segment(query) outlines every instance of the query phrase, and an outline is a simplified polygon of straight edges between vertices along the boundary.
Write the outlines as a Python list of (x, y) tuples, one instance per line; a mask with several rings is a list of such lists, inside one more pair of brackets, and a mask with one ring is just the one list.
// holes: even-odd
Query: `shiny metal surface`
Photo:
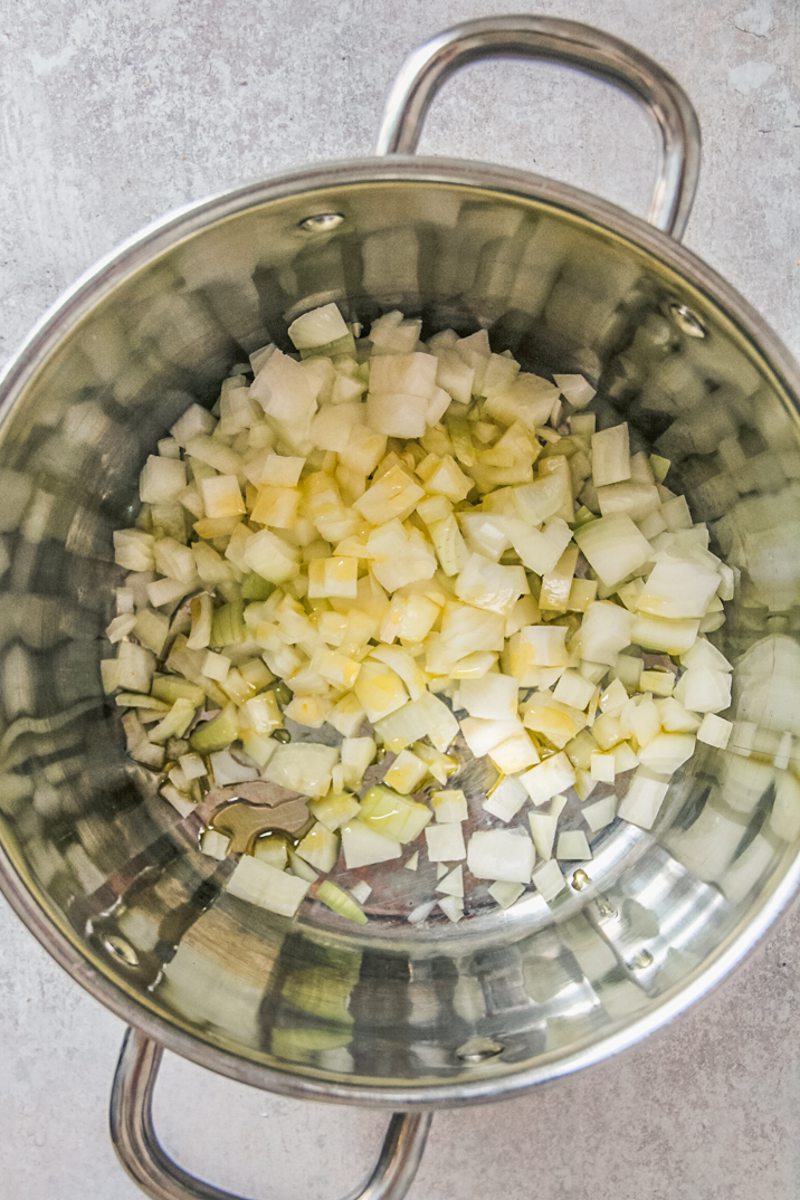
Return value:
[(661, 230), (679, 239), (683, 234), (695, 194), (700, 164), (700, 129), (696, 114), (684, 91), (656, 62), (615, 37), (587, 25), (547, 17), (520, 14), (473, 20), (442, 32), (415, 50), (404, 62), (389, 96), (377, 144), (378, 154), (410, 154), (416, 150), (430, 104), (443, 84), (460, 69), (473, 62), (498, 57), (512, 57), (559, 62), (600, 77), (622, 89), (643, 104), (659, 131), (662, 157), (647, 219)]
[[(662, 823), (652, 836), (617, 826), (596, 839), (590, 886), (562, 897), (551, 912), (535, 897), (507, 914), (480, 912), (457, 929), (409, 930), (400, 914), (380, 913), (360, 936), (313, 911), (292, 927), (224, 897), (219, 868), (202, 856), (124, 753), (115, 717), (102, 701), (97, 670), (112, 581), (110, 531), (130, 514), (139, 462), (191, 395), (207, 399), (229, 365), (270, 335), (282, 340), (293, 313), (331, 297), (365, 318), (393, 303), (424, 314), (430, 326), (487, 324), (495, 341), (543, 368), (558, 362), (599, 376), (604, 414), (624, 413), (641, 438), (673, 457), (698, 517), (710, 520), (724, 552), (746, 572), (720, 644), (735, 657), (761, 643), (768, 627), (784, 668), (793, 670), (797, 608), (793, 553), (797, 453), (796, 372), (771, 334), (720, 279), (645, 223), (562, 187), (506, 171), (420, 159), (328, 167), (225, 196), (170, 220), (108, 262), (40, 330), (6, 378), (2, 449), (5, 543), (11, 559), (2, 611), (5, 731), (0, 741), (6, 893), (40, 939), (88, 988), (140, 1029), (182, 1054), (245, 1081), (301, 1094), (406, 1107), (494, 1098), (590, 1064), (663, 1023), (727, 972), (795, 893), (798, 874), (795, 775), (754, 746), (757, 756), (707, 751), (676, 782)], [(747, 577), (742, 522), (753, 511), (773, 549), (754, 579)], [(753, 717), (741, 693), (752, 740), (779, 740), (795, 718), (785, 709)], [(690, 339), (665, 314), (676, 299), (701, 318), (708, 336)], [(309, 240), (297, 222), (327, 210), (347, 217), (333, 233)], [(465, 1063), (457, 1051), (474, 1036), (501, 1042), (501, 1056)], [(712, 859), (703, 860), (709, 825), (722, 831)]]
[[(236, 1196), (192, 1176), (172, 1160), (160, 1143), (153, 1124), (152, 1097), (164, 1048), (132, 1028), (127, 1032), (120, 1056), (111, 1097), (110, 1123), (112, 1140), (121, 1161), (135, 1182), (155, 1200), (241, 1200)], [(344, 1200), (402, 1200), (412, 1183), (423, 1155), (432, 1117), (430, 1113), (398, 1113), (391, 1117), (379, 1157), (367, 1180), (349, 1194)]]
[[(641, 221), (565, 186), (500, 168), (440, 160), (392, 158), (330, 165), (239, 190), (169, 217), (101, 265), (39, 327), (0, 383), (0, 533), (8, 562), (0, 603), (2, 888), (41, 943), (90, 991), (144, 1034), (213, 1070), (284, 1093), (405, 1108), (495, 1099), (594, 1063), (656, 1029), (706, 992), (736, 964), (798, 891), (800, 826), (793, 693), (800, 666), (797, 543), (800, 520), (797, 369), (776, 339), (740, 298), (694, 256)], [(729, 751), (702, 750), (675, 781), (661, 820), (651, 835), (617, 824), (596, 837), (590, 874), (549, 908), (534, 896), (505, 914), (479, 908), (461, 926), (411, 930), (404, 919), (429, 881), (409, 875), (407, 894), (375, 906), (372, 924), (357, 934), (312, 907), (292, 925), (224, 895), (225, 867), (209, 861), (125, 753), (116, 717), (101, 696), (98, 665), (114, 581), (110, 532), (131, 516), (140, 462), (190, 399), (208, 400), (231, 365), (270, 337), (286, 345), (286, 325), (297, 313), (329, 299), (365, 320), (394, 305), (423, 315), (427, 328), (488, 326), (496, 349), (510, 348), (531, 367), (581, 370), (598, 380), (600, 420), (628, 419), (638, 441), (670, 456), (697, 518), (708, 521), (722, 553), (741, 571), (741, 583), (717, 642), (737, 660), (736, 737)], [(308, 221), (334, 212), (342, 222)]]

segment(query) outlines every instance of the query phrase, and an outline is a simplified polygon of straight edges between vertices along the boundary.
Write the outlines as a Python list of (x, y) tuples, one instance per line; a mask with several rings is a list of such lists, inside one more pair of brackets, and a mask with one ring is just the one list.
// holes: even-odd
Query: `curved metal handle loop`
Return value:
[[(238, 1200), (242, 1198), (195, 1178), (171, 1159), (162, 1146), (154, 1129), (152, 1110), (152, 1096), (164, 1048), (137, 1030), (127, 1029), (113, 1083), (110, 1110), (111, 1137), (120, 1160), (136, 1184), (154, 1200)], [(414, 1180), (424, 1151), (433, 1114), (394, 1113), (391, 1118), (378, 1160), (368, 1180), (345, 1200), (402, 1200)]]
[(700, 161), (700, 132), (697, 116), (688, 98), (674, 79), (655, 62), (621, 40), (589, 26), (553, 18), (520, 15), (472, 20), (435, 36), (412, 53), (404, 63), (388, 97), (377, 145), (378, 154), (412, 154), (416, 149), (429, 106), (442, 84), (462, 66), (486, 58), (513, 56), (561, 62), (602, 78), (632, 95), (642, 103), (660, 131), (662, 152), (660, 167), (647, 218), (657, 228), (679, 240), (685, 228), (695, 195)]

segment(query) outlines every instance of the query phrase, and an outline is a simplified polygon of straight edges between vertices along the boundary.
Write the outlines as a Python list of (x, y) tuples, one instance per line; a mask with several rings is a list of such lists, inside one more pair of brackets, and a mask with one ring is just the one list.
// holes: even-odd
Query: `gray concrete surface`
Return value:
[[(705, 139), (700, 191), (686, 240), (754, 304), (796, 353), (800, 352), (800, 93), (800, 6), (796, 0), (542, 0), (537, 4), (504, 0), (330, 0), (1, 0), (0, 13), (0, 359), (10, 354), (30, 325), (79, 271), (150, 219), (191, 198), (306, 161), (370, 152), (388, 82), (407, 51), (426, 36), (462, 18), (517, 8), (592, 21), (658, 57), (683, 83), (698, 108)], [(795, 910), (732, 981), (680, 1022), (619, 1060), (503, 1106), (439, 1114), (412, 1200), (528, 1199), (567, 1200), (794, 1200), (800, 1192), (799, 913)], [(4, 907), (0, 912), (0, 1199), (132, 1200), (139, 1194), (118, 1168), (106, 1133), (106, 1104), (122, 1026), (57, 969)], [(514, 65), (474, 67), (440, 97), (424, 139), (424, 150), (504, 161), (574, 181), (631, 207), (643, 207), (651, 174), (652, 137), (627, 100), (557, 69)], [(383, 1123), (380, 1115), (290, 1101), (247, 1090), (173, 1059), (163, 1073), (156, 1110), (166, 1144), (191, 1168), (250, 1195), (311, 1200), (343, 1194), (364, 1170)]]

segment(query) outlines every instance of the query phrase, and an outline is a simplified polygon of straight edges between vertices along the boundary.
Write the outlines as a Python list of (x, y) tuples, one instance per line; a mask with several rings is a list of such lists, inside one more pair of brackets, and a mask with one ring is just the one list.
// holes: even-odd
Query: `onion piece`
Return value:
[(452, 923), (456, 923), (462, 919), (464, 915), (463, 901), (460, 897), (454, 896), (447, 896), (438, 902), (438, 906)]
[(505, 881), (497, 881), (489, 885), (488, 892), (503, 910), (512, 906), (522, 895), (526, 889), (524, 884)]
[(339, 853), (339, 839), (337, 835), (318, 820), (297, 845), (296, 852), (303, 860), (320, 872), (328, 872), (333, 869)]
[(435, 820), (438, 824), (453, 822), (460, 822), (468, 819), (468, 809), (465, 794), (461, 789), (435, 790), (431, 795), (431, 807)]
[(393, 840), (402, 844), (415, 840), (419, 834), (431, 820), (433, 815), (430, 809), (426, 806), (400, 795), (384, 785), (376, 785), (368, 790), (360, 805), (359, 820), (370, 828)]
[[(717, 714), (731, 703), (730, 663), (701, 635), (720, 626), (739, 575), (709, 550), (709, 530), (694, 522), (686, 501), (663, 486), (669, 460), (630, 451), (627, 424), (598, 431), (595, 413), (569, 412), (589, 402), (594, 390), (582, 376), (557, 376), (555, 385), (520, 369), (510, 353), (493, 354), (485, 330), (462, 339), (450, 329), (419, 345), (421, 322), (388, 313), (359, 345), (335, 304), (299, 316), (290, 327), (301, 361), (269, 345), (252, 355), (253, 385), (234, 367), (212, 413), (192, 405), (142, 469), (139, 527), (114, 533), (115, 559), (129, 573), (108, 630), (119, 656), (100, 665), (104, 689), (117, 692), (131, 756), (156, 770), (167, 764), (161, 795), (181, 812), (190, 813), (206, 771), (219, 784), (263, 778), (307, 796), (316, 822), (297, 849), (265, 852), (264, 865), (317, 884), (316, 871), (334, 869), (341, 833), (346, 865), (394, 860), (424, 828), (437, 875), (463, 891), (463, 871), (444, 866), (465, 857), (461, 823), (471, 814), (462, 790), (446, 786), (459, 761), (446, 753), (460, 731), (475, 757), (488, 757), (501, 776), (483, 804), (487, 815), (511, 821), (530, 798), (533, 846), (548, 867), (567, 788), (584, 801), (596, 786), (637, 771), (619, 813), (647, 828), (656, 819), (664, 782), (694, 750), (695, 740), (724, 747), (733, 727)], [(791, 733), (763, 742), (741, 722), (736, 744), (786, 770), (794, 758)], [(328, 723), (343, 737), (342, 747), (274, 739), (286, 720), (313, 729)], [(362, 802), (354, 794), (380, 747), (398, 755)], [(617, 814), (611, 795), (583, 808), (589, 829), (603, 829)], [(630, 644), (683, 659), (666, 669), (628, 651)], [(428, 807), (409, 797), (431, 774), (440, 787)], [(584, 833), (568, 829), (558, 848), (589, 853)], [(553, 863), (539, 890), (556, 896), (564, 880)], [(500, 885), (495, 899), (511, 903), (528, 880)], [(451, 921), (464, 915), (460, 895), (440, 902)], [(356, 904), (350, 894), (334, 886), (332, 907)], [(752, 559), (766, 553), (751, 531), (745, 548)], [(529, 840), (516, 830), (485, 832)], [(460, 725), (449, 704), (468, 713)], [(556, 427), (566, 413), (569, 435)]]
[(592, 857), (589, 844), (584, 833), (579, 830), (569, 830), (561, 833), (558, 837), (555, 857), (560, 860), (586, 860)]
[(358, 925), (365, 925), (368, 921), (367, 916), (354, 897), (350, 895), (331, 880), (324, 880), (317, 886), (315, 898), (342, 917)]
[(596, 394), (596, 389), (592, 387), (584, 377), (578, 374), (555, 374), (553, 377), (556, 385), (570, 405), (575, 409), (581, 410), (589, 404)]
[[(211, 828), (206, 828), (203, 832), (200, 839), (200, 849), (203, 854), (219, 861), (224, 861), (227, 855), (232, 840), (229, 836)], [(170, 797), (166, 790), (162, 788), (161, 794)]]
[(401, 857), (401, 847), (399, 843), (357, 820), (353, 820), (344, 825), (341, 830), (342, 848), (348, 870), (392, 860)]
[(675, 699), (681, 702), (688, 709), (697, 713), (716, 713), (727, 709), (731, 702), (731, 675), (725, 672), (711, 669), (690, 667), (683, 675), (674, 689)]
[(623, 513), (615, 513), (583, 525), (574, 531), (574, 538), (581, 551), (605, 587), (614, 587), (652, 559), (652, 548), (628, 515)]
[(697, 740), (715, 748), (723, 749), (727, 747), (733, 728), (732, 722), (709, 712), (704, 715), (696, 734)]
[(427, 901), (422, 903), (412, 910), (407, 919), (409, 923), (416, 925), (426, 920), (436, 906), (437, 902), (436, 900)]
[(463, 869), (462, 865), (459, 865), (451, 871), (443, 876), (438, 882), (435, 889), (437, 893), (448, 896), (463, 898), (464, 894)]
[(668, 776), (659, 775), (642, 766), (637, 772), (627, 793), (619, 805), (618, 815), (625, 820), (644, 829), (650, 829), (653, 825), (667, 792), (670, 780)]
[(535, 869), (532, 874), (532, 881), (537, 891), (548, 904), (556, 898), (567, 886), (566, 881), (555, 859), (550, 859)]
[(670, 776), (694, 753), (695, 737), (690, 733), (659, 733), (639, 750), (639, 759), (645, 767), (657, 774)]
[(612, 794), (583, 807), (582, 812), (583, 817), (592, 832), (597, 832), (606, 827), (614, 820), (617, 812), (617, 797)]
[(673, 560), (657, 562), (647, 579), (643, 590), (637, 599), (637, 611), (671, 619), (688, 618), (701, 618), (705, 613), (720, 584), (720, 577), (716, 571), (694, 562)]
[(351, 336), (351, 333), (335, 303), (330, 303), (308, 312), (295, 319), (288, 327), (288, 335), (295, 347), (301, 351), (325, 346)]
[(528, 817), (532, 839), (536, 853), (543, 861), (551, 858), (558, 818), (554, 813), (529, 812)]
[(533, 767), (520, 777), (520, 781), (525, 788), (533, 804), (539, 806), (573, 785), (575, 781), (575, 771), (566, 755), (561, 751)]
[(476, 831), (470, 838), (467, 853), (467, 865), (470, 872), (477, 878), (495, 881), (516, 882), (525, 884), (530, 881), (535, 859), (534, 847), (530, 838), (521, 832), (497, 829), (493, 830)]
[(477, 718), (466, 718), (461, 723), (461, 732), (470, 751), (474, 757), (479, 758), (485, 755), (508, 738), (523, 731), (520, 719), (516, 717), (511, 720), (488, 720)]
[(511, 776), (500, 777), (498, 782), (488, 793), (483, 805), (483, 809), (504, 822), (511, 821), (528, 799), (528, 794), (518, 778)]
[(457, 822), (449, 822), (428, 826), (425, 830), (428, 860), (435, 863), (459, 861), (465, 857), (466, 849), (461, 824)]
[(604, 429), (591, 435), (592, 465), (592, 477), (596, 488), (627, 480), (631, 477), (628, 424), (622, 424)]
[(329, 791), (331, 784), (331, 772), (339, 757), (338, 748), (308, 742), (295, 744), (279, 745), (263, 772), (263, 777), (270, 782), (312, 798), (321, 798)]
[(292, 917), (296, 914), (309, 889), (309, 883), (252, 856), (242, 855), (226, 885), (226, 893), (280, 915)]
[(428, 774), (428, 767), (418, 756), (408, 749), (403, 749), (397, 756), (384, 777), (385, 784), (402, 794), (408, 794), (414, 792)]

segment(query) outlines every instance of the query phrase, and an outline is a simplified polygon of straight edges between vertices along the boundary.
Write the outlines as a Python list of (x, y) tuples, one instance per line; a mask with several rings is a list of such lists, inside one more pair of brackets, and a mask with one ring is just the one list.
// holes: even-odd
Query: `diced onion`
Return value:
[(467, 867), (476, 878), (527, 884), (530, 880), (535, 858), (534, 846), (530, 838), (520, 832), (499, 829), (474, 832), (470, 838), (467, 854)]
[(583, 860), (591, 858), (591, 851), (585, 834), (580, 830), (569, 830), (559, 834), (557, 841), (555, 857), (560, 860)]
[(527, 792), (517, 777), (501, 777), (500, 782), (491, 790), (483, 804), (483, 809), (504, 822), (510, 821), (523, 806), (528, 798)]
[(532, 881), (537, 891), (548, 904), (566, 887), (566, 881), (555, 859), (551, 859), (542, 864), (533, 871)]
[(392, 860), (401, 856), (401, 847), (399, 842), (385, 836), (362, 822), (355, 820), (343, 826), (341, 831), (342, 845), (347, 868), (352, 869)]
[(428, 859), (432, 862), (448, 862), (461, 860), (465, 857), (466, 851), (461, 824), (457, 822), (450, 822), (430, 826), (425, 829)]
[(225, 888), (228, 894), (283, 916), (294, 917), (309, 888), (309, 883), (278, 869), (266, 862), (250, 856), (241, 856)]
[[(437, 866), (437, 894), (408, 918), (460, 920), (471, 905), (461, 860), (503, 908), (532, 886), (550, 903), (566, 885), (555, 858), (588, 860), (592, 849), (583, 830), (559, 828), (569, 791), (584, 803), (596, 787), (625, 787), (619, 777), (635, 771), (621, 803), (608, 794), (579, 810), (589, 832), (597, 834), (619, 817), (648, 830), (656, 820), (671, 777), (694, 753), (696, 742), (723, 750), (733, 738), (731, 664), (704, 635), (721, 626), (741, 573), (712, 554), (707, 526), (695, 523), (685, 498), (663, 486), (670, 460), (631, 449), (627, 423), (597, 429), (605, 410), (585, 411), (596, 391), (580, 374), (558, 374), (553, 381), (522, 370), (509, 352), (493, 353), (486, 330), (463, 337), (448, 329), (421, 343), (421, 321), (394, 311), (376, 319), (366, 337), (331, 302), (293, 319), (287, 333), (300, 358), (269, 344), (256, 351), (225, 380), (213, 412), (193, 403), (142, 466), (137, 527), (113, 532), (115, 562), (126, 574), (105, 633), (117, 656), (101, 660), (102, 686), (121, 710), (130, 756), (162, 775), (159, 792), (181, 815), (189, 815), (207, 788), (264, 780), (306, 798), (314, 820), (296, 845), (261, 837), (236, 865), (227, 890), (277, 914), (293, 917), (308, 889), (338, 915), (362, 925), (371, 884), (317, 879), (336, 871), (340, 847), (347, 870), (393, 862), (424, 835), (425, 858)], [(462, 744), (497, 777), (476, 813), (474, 796), (453, 783)], [(758, 708), (766, 674), (739, 694), (735, 744), (755, 750), (745, 717)], [(794, 757), (789, 733), (758, 749), (785, 773)], [(770, 546), (748, 529), (743, 552), (764, 573)], [(228, 837), (209, 827), (201, 837), (204, 854), (230, 856)], [(477, 816), (503, 824), (464, 837), (464, 824)], [(420, 861), (418, 848), (401, 864), (413, 871)]]

